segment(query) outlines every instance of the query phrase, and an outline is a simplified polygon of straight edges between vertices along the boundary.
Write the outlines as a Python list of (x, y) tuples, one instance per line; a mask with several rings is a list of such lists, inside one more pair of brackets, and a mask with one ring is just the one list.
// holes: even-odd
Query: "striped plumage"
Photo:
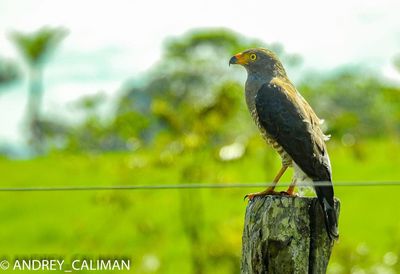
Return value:
[[(290, 156), (276, 140), (268, 134), (266, 130), (264, 129), (260, 123), (255, 106), (255, 104), (249, 105), (248, 103), (248, 107), (252, 117), (255, 123), (259, 129), (261, 133), (261, 134), (265, 140), (280, 156), (282, 160), (282, 165), (289, 166), (287, 167), (292, 166), (292, 159)], [(249, 98), (254, 98), (254, 102), (255, 101), (255, 97), (256, 96), (252, 97), (249, 96)]]
[[(325, 222), (329, 236), (335, 240), (338, 236), (336, 214), (334, 210), (334, 194), (331, 182), (331, 168), (325, 142), (328, 138), (323, 133), (320, 127), (321, 122), (310, 106), (297, 90), (288, 78), (282, 65), (274, 53), (265, 49), (250, 49), (231, 58), (230, 63), (243, 65), (247, 69), (248, 76), (245, 87), (245, 96), (247, 105), (253, 119), (257, 125), (266, 141), (278, 152), (282, 159), (282, 169), (274, 180), (275, 184), (288, 166), (294, 166), (294, 175), (292, 184), (286, 193), (292, 196), (295, 183), (309, 180), (315, 182), (327, 182), (331, 184), (324, 186), (314, 186), (318, 199), (325, 213)], [(251, 200), (254, 196), (272, 194), (277, 194), (273, 187), (261, 192), (248, 195)]]

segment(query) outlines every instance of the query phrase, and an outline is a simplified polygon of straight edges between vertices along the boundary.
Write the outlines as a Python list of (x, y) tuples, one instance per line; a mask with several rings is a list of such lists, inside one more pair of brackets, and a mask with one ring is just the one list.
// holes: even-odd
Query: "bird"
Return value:
[[(230, 58), (229, 65), (235, 64), (243, 66), (247, 72), (247, 79), (245, 85), (245, 100), (249, 111), (262, 136), (281, 156), (282, 166), (269, 187), (262, 192), (250, 193), (244, 197), (252, 201), (256, 196), (275, 195), (297, 196), (295, 188), (297, 182), (303, 182), (312, 181), (318, 201), (322, 208), (326, 230), (330, 239), (338, 240), (339, 235), (337, 218), (334, 206), (334, 193), (330, 160), (325, 142), (330, 138), (322, 132), (321, 126), (322, 122), (308, 103), (291, 82), (281, 62), (273, 51), (263, 48), (252, 48), (236, 54)], [(288, 189), (282, 192), (276, 192), (275, 187), (281, 177), (289, 167), (293, 167), (294, 173), (292, 181)]]

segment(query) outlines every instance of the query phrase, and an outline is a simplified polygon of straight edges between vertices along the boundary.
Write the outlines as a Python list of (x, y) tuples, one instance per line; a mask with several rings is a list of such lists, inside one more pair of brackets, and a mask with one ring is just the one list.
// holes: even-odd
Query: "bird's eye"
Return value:
[(255, 61), (257, 58), (256, 53), (255, 55), (254, 53), (250, 55), (250, 59), (253, 61)]

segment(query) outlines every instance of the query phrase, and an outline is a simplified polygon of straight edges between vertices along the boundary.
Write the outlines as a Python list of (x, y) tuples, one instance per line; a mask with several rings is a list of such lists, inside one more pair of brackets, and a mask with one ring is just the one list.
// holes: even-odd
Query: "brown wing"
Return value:
[(314, 140), (319, 150), (323, 153), (327, 151), (326, 148), (325, 141), (329, 140), (329, 136), (325, 135), (322, 130), (320, 126), (323, 122), (323, 120), (320, 120), (314, 111), (308, 103), (297, 91), (293, 85), (289, 81), (285, 81), (278, 78), (274, 78), (271, 82), (277, 86), (282, 87), (283, 91), (287, 93), (288, 98), (293, 101), (297, 106), (304, 117), (304, 122), (310, 123), (314, 137)]

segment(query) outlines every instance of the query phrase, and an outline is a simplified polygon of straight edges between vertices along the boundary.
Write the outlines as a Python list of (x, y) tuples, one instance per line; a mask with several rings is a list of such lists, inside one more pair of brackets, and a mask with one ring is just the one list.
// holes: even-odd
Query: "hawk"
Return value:
[[(283, 195), (296, 196), (294, 189), (297, 181), (303, 182), (307, 180), (314, 181), (313, 185), (320, 204), (324, 212), (326, 229), (330, 239), (338, 239), (337, 217), (334, 208), (334, 192), (331, 177), (331, 167), (325, 141), (329, 139), (320, 128), (321, 121), (307, 102), (296, 89), (289, 79), (282, 64), (274, 53), (268, 49), (256, 48), (236, 54), (230, 59), (229, 64), (240, 64), (247, 70), (247, 78), (245, 86), (245, 97), (248, 108), (263, 137), (279, 154), (282, 160), (282, 166), (275, 178), (272, 185), (262, 192), (252, 193), (245, 196), (250, 200), (257, 196), (285, 194)], [(294, 171), (292, 182), (286, 192), (278, 192), (274, 191), (277, 183), (288, 167), (293, 167)]]

